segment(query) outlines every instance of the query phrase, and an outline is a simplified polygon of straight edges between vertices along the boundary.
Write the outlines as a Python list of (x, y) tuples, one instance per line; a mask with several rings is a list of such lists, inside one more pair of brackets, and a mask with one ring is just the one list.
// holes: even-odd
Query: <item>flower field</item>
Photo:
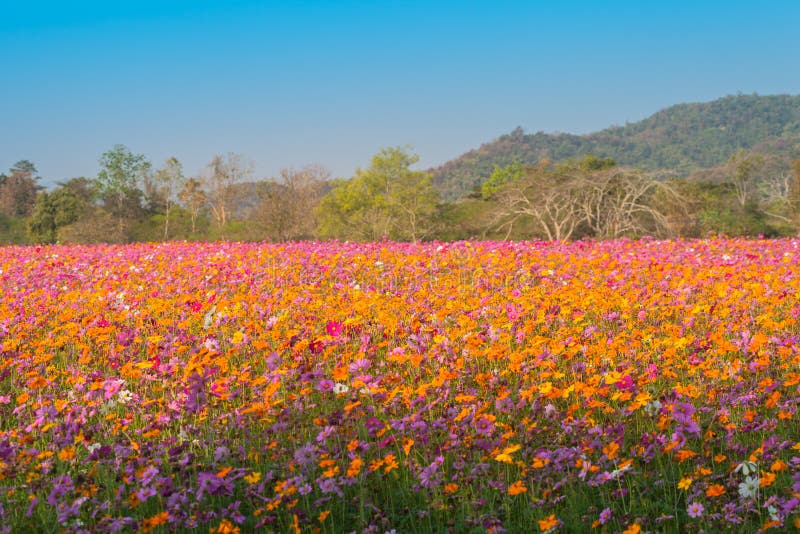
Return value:
[(788, 530), (800, 525), (800, 298), (800, 240), (713, 239), (698, 241), (400, 243), (195, 244), (181, 243), (94, 247), (0, 247), (0, 532), (254, 532), (535, 532), (540, 531), (667, 532)]

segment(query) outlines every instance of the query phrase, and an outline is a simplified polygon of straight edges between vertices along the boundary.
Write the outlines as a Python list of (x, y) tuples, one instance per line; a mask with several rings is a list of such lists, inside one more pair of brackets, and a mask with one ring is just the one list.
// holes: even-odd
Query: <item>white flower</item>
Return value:
[(117, 396), (119, 403), (124, 405), (133, 400), (133, 395), (128, 389), (124, 389), (119, 391)]
[(216, 311), (216, 306), (214, 305), (204, 316), (204, 320), (203, 327), (204, 329), (208, 329), (211, 327), (214, 316), (214, 314)]
[(755, 476), (747, 476), (744, 482), (740, 483), (738, 491), (741, 497), (746, 498), (755, 497), (757, 494), (759, 489), (760, 481), (759, 477)]
[(769, 506), (768, 507), (768, 512), (770, 516), (770, 518), (774, 521), (778, 521), (780, 520), (780, 516), (776, 507), (772, 505), (771, 505)]
[(332, 391), (336, 394), (345, 393), (349, 391), (349, 387), (347, 385), (340, 383), (335, 383), (334, 388), (333, 386)]
[(653, 400), (646, 404), (644, 408), (645, 413), (649, 416), (653, 417), (660, 413), (662, 407), (662, 403), (658, 400)]
[(741, 463), (735, 468), (735, 472), (741, 472), (743, 476), (747, 477), (751, 473), (756, 473), (758, 468), (756, 462), (746, 461)]
[(111, 399), (109, 399), (105, 404), (101, 405), (100, 409), (100, 413), (104, 415), (109, 413), (116, 405), (117, 404), (115, 400)]
[(87, 450), (90, 455), (102, 446), (98, 443), (93, 443), (86, 446)]

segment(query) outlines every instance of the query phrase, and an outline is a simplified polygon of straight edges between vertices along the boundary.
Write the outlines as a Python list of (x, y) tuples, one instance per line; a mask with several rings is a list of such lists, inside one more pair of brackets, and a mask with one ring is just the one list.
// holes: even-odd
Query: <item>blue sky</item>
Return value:
[(420, 167), (435, 166), (519, 126), (528, 131), (584, 133), (643, 118), (671, 104), (710, 100), (733, 93), (800, 94), (799, 2), (680, 1), (646, 2), (428, 1), (249, 2), (245, 1), (0, 2), (0, 170), (20, 159), (34, 160), (47, 183), (76, 176), (96, 176), (98, 156), (118, 142), (148, 157), (157, 167), (170, 155), (180, 158), (188, 174), (198, 173), (214, 154), (243, 153), (254, 162), (257, 177), (276, 176), (281, 168), (319, 163), (346, 178), (382, 147), (410, 144), (421, 157)]

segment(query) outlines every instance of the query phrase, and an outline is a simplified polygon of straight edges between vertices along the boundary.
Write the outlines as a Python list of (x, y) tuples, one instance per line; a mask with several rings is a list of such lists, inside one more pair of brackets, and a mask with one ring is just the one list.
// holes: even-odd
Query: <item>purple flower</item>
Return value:
[(690, 504), (687, 508), (687, 512), (690, 518), (697, 518), (701, 517), (704, 511), (704, 506), (700, 503), (695, 501)]
[(322, 379), (317, 383), (316, 390), (322, 392), (326, 392), (330, 391), (334, 388), (335, 384), (332, 380), (328, 379)]
[(146, 469), (146, 470), (142, 472), (140, 479), (140, 483), (144, 486), (148, 486), (155, 476), (159, 473), (157, 467), (151, 466)]
[(495, 403), (495, 407), (500, 413), (504, 413), (506, 414), (511, 412), (514, 408), (514, 404), (510, 397), (506, 396), (496, 400)]
[(354, 374), (365, 371), (370, 368), (371, 364), (369, 360), (364, 358), (359, 358), (361, 359), (357, 359), (350, 363), (349, 368), (350, 372), (354, 373)]
[(375, 436), (378, 432), (384, 428), (384, 423), (378, 419), (374, 417), (370, 417), (365, 421), (365, 425), (370, 436)]
[(138, 489), (135, 494), (137, 498), (140, 502), (144, 502), (151, 497), (156, 495), (157, 493), (155, 489), (151, 487), (146, 487)]
[(316, 453), (315, 446), (307, 442), (306, 444), (297, 449), (294, 454), (294, 458), (297, 463), (302, 466), (306, 466), (311, 464), (315, 461), (316, 457)]
[(36, 499), (35, 495), (31, 500), (29, 505), (25, 514), (25, 517), (31, 517), (33, 513), (34, 510), (39, 502), (37, 497)]
[(198, 489), (196, 493), (196, 497), (197, 501), (201, 501), (205, 493), (212, 495), (218, 495), (224, 493), (231, 493), (232, 489), (232, 485), (230, 481), (217, 477), (215, 472), (202, 472), (198, 474)]
[(46, 500), (47, 504), (51, 506), (56, 506), (58, 503), (60, 498), (75, 488), (69, 475), (63, 475), (55, 478), (53, 482), (53, 488), (48, 496)]
[(612, 515), (610, 508), (606, 507), (600, 514), (599, 518), (599, 522), (601, 525), (605, 524), (611, 519)]
[(437, 471), (444, 461), (443, 456), (438, 456), (430, 465), (424, 468), (420, 474), (420, 485), (423, 487), (430, 488), (439, 484), (442, 479), (441, 474)]
[(324, 427), (322, 431), (319, 432), (316, 438), (317, 443), (324, 443), (327, 439), (334, 431), (335, 427), (329, 425)]
[(214, 456), (215, 462), (219, 463), (227, 458), (230, 452), (228, 448), (224, 446), (217, 446), (214, 451)]
[(481, 417), (476, 421), (475, 426), (476, 432), (482, 435), (487, 436), (490, 434), (494, 426), (493, 422), (486, 418)]
[(343, 497), (344, 495), (340, 488), (338, 486), (333, 478), (323, 478), (321, 477), (316, 480), (318, 486), (323, 494), (332, 493), (336, 493), (339, 497)]

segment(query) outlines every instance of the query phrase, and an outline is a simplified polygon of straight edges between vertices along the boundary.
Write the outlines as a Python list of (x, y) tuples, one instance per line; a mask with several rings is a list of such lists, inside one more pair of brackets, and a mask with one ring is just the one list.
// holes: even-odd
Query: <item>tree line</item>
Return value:
[(800, 228), (800, 160), (742, 149), (731, 154), (725, 164), (681, 178), (618, 165), (613, 159), (588, 156), (559, 162), (543, 159), (532, 165), (518, 162), (495, 167), (490, 177), (465, 197), (452, 202), (443, 202), (429, 172), (412, 169), (419, 159), (407, 146), (381, 149), (365, 169), (357, 169), (351, 178), (332, 179), (329, 171), (318, 165), (282, 170), (277, 178), (256, 181), (252, 164), (240, 154), (215, 155), (200, 174), (187, 177), (180, 161), (173, 156), (158, 166), (118, 144), (99, 157), (100, 170), (95, 178), (72, 178), (44, 191), (34, 163), (23, 159), (0, 176), (0, 243), (120, 243), (167, 240), (206, 240), (285, 241), (319, 239), (367, 241), (389, 240), (528, 239), (562, 240), (652, 236), (663, 237), (701, 237), (709, 234), (778, 236), (796, 234)]

